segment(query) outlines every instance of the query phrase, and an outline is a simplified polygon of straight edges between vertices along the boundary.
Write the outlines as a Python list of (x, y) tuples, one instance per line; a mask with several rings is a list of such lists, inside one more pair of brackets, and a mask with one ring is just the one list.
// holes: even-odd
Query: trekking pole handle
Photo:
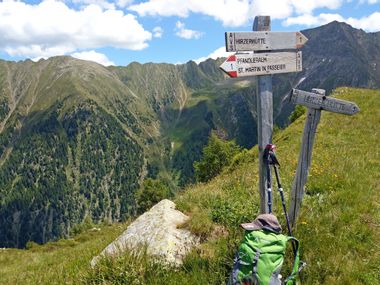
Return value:
[(265, 148), (265, 150), (273, 152), (275, 151), (276, 147), (274, 144), (267, 144)]

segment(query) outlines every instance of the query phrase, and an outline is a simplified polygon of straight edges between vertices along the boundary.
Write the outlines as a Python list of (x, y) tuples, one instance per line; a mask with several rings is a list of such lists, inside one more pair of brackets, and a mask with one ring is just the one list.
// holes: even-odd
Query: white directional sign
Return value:
[(259, 53), (235, 54), (227, 58), (227, 60), (219, 67), (231, 77), (239, 77), (263, 75), (285, 73), (302, 71), (302, 52), (290, 52), (268, 53)]
[(308, 40), (301, 32), (281, 32), (259, 31), (252, 32), (226, 32), (225, 35), (226, 50), (229, 52), (238, 51), (257, 51), (287, 49), (298, 49), (302, 47)]
[(294, 88), (290, 99), (292, 103), (297, 104), (303, 105), (310, 108), (329, 111), (331, 112), (344, 114), (349, 115), (354, 115), (360, 111), (359, 107), (353, 102), (332, 98), (313, 93), (295, 89)]

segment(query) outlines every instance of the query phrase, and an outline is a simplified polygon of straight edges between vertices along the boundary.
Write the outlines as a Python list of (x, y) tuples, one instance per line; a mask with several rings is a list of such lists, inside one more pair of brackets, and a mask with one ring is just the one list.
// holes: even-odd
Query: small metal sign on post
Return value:
[(325, 90), (321, 89), (313, 89), (313, 92), (310, 92), (294, 89), (290, 97), (290, 101), (295, 104), (299, 104), (308, 107), (306, 119), (298, 162), (295, 178), (293, 182), (291, 196), (291, 202), (289, 212), (289, 218), (292, 225), (294, 227), (304, 195), (304, 189), (307, 179), (311, 162), (313, 145), (318, 124), (320, 120), (322, 110), (349, 115), (353, 115), (359, 112), (359, 107), (353, 102), (331, 98), (325, 96)]
[[(258, 134), (259, 164), (259, 177), (260, 209), (261, 213), (268, 213), (268, 207), (266, 191), (266, 184), (265, 163), (263, 157), (265, 147), (272, 142), (273, 122), (273, 105), (272, 82), (272, 74), (295, 72), (302, 71), (302, 52), (270, 52), (273, 50), (296, 49), (300, 48), (306, 43), (307, 39), (301, 32), (270, 32), (270, 16), (256, 16), (254, 22), (252, 32), (226, 32), (225, 37), (226, 51), (235, 51), (238, 53), (231, 56), (219, 67), (231, 77), (257, 76), (257, 112)], [(240, 51), (250, 51), (251, 53), (241, 54)]]

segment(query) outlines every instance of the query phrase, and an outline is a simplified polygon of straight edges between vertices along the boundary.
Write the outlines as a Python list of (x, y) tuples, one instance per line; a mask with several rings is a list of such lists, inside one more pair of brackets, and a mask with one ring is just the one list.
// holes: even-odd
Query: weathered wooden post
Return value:
[(322, 110), (349, 115), (353, 115), (360, 111), (355, 103), (347, 101), (331, 98), (325, 96), (325, 90), (321, 89), (313, 89), (313, 93), (295, 89), (293, 89), (290, 99), (294, 104), (299, 104), (308, 107), (306, 120), (303, 133), (301, 148), (299, 156), (295, 179), (294, 178), (291, 195), (291, 202), (289, 210), (289, 218), (292, 225), (294, 228), (304, 195), (304, 189), (308, 176), (311, 163), (313, 145), (318, 124), (320, 120)]
[[(302, 201), (304, 192), (304, 187), (306, 183), (309, 172), (309, 168), (311, 164), (312, 152), (316, 131), (320, 120), (321, 114), (321, 109), (308, 108), (307, 111), (306, 120), (303, 133), (301, 148), (300, 154), (299, 155), (297, 168), (295, 177), (293, 183), (291, 195), (291, 205), (289, 211), (289, 220), (293, 227), (295, 223)], [(325, 90), (321, 89), (315, 93), (320, 95), (325, 96)]]
[(302, 71), (302, 54), (300, 51), (296, 52), (270, 52), (273, 50), (298, 49), (306, 43), (307, 39), (301, 32), (270, 32), (270, 16), (257, 16), (254, 21), (253, 32), (226, 32), (225, 37), (227, 51), (248, 51), (257, 53), (237, 53), (229, 57), (220, 67), (225, 72), (231, 77), (257, 76), (257, 107), (259, 162), (259, 180), (260, 202), (260, 209), (261, 213), (267, 213), (268, 209), (266, 185), (265, 165), (263, 159), (263, 153), (265, 148), (272, 140), (273, 118), (272, 74), (286, 73)]
[[(259, 182), (260, 204), (260, 213), (268, 213), (268, 199), (266, 189), (267, 177), (265, 171), (266, 168), (263, 156), (266, 145), (272, 143), (273, 125), (273, 103), (272, 80), (272, 75), (264, 75), (260, 76), (257, 76), (257, 85), (256, 89), (257, 107), (258, 140), (259, 160)], [(254, 22), (253, 27), (253, 31), (270, 31), (271, 29), (269, 16), (256, 16)]]

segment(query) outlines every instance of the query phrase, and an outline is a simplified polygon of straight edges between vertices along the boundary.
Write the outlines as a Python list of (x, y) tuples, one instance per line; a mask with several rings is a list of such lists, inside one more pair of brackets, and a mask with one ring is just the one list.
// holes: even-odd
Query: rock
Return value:
[(119, 256), (128, 251), (138, 255), (145, 246), (148, 255), (154, 256), (165, 263), (177, 266), (182, 264), (183, 257), (195, 246), (199, 243), (199, 239), (189, 231), (185, 229), (176, 228), (188, 221), (188, 216), (175, 209), (175, 203), (166, 199), (160, 202), (135, 220), (117, 239), (110, 244), (97, 256), (92, 259), (91, 266), (94, 267), (101, 257), (114, 257)]

